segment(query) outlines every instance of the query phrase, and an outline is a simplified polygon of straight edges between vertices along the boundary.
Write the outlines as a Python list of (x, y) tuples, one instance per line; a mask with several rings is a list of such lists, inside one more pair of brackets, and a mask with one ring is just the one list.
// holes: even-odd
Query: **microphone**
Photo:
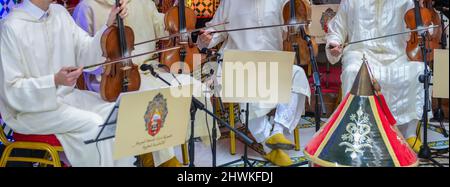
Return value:
[(221, 55), (215, 50), (210, 49), (206, 48), (202, 48), (200, 51), (201, 54), (205, 54), (209, 57), (217, 57)]
[(171, 86), (171, 84), (167, 81), (161, 77), (160, 76), (158, 73), (156, 73), (152, 65), (146, 64), (144, 64), (140, 66), (140, 70), (143, 71), (150, 71), (151, 75), (155, 76), (154, 77), (159, 79), (169, 86)]
[[(163, 80), (159, 75), (159, 74), (155, 72), (154, 67), (151, 65), (144, 64), (139, 68), (143, 71), (147, 71), (150, 70), (151, 74), (157, 78), (161, 79), (161, 80), (167, 84), (167, 81)], [(168, 70), (170, 70), (169, 66), (168, 66), (164, 64), (156, 64), (157, 68), (168, 68), (167, 69), (163, 69), (172, 76), (177, 82), (179, 86), (183, 85), (181, 83), (175, 75)], [(171, 86), (170, 84), (167, 85)]]
[(157, 66), (159, 67), (157, 68), (166, 68), (170, 69), (169, 66), (168, 66), (164, 64), (159, 63)]
[(301, 33), (304, 37), (303, 38), (308, 44), (311, 43), (311, 37), (305, 32), (304, 27), (301, 27), (300, 29)]
[(140, 66), (140, 70), (143, 71), (150, 71), (150, 72), (152, 75), (157, 72), (154, 71), (154, 69), (152, 65), (144, 64)]
[(162, 69), (167, 72), (169, 72), (171, 68), (168, 66), (164, 64), (160, 63), (159, 63), (155, 66), (158, 66), (155, 68)]
[(209, 49), (207, 48), (202, 48), (200, 51), (200, 53), (205, 54), (209, 54)]
[(312, 42), (311, 41), (311, 37), (309, 35), (305, 34), (304, 36), (304, 40), (308, 43)]

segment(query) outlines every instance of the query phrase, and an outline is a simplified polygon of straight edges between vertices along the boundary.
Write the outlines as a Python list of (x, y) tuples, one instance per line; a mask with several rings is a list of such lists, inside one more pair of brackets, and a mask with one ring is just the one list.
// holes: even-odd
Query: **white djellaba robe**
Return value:
[(36, 134), (41, 135), (54, 134), (62, 145), (67, 158), (72, 166), (78, 167), (115, 166), (133, 166), (134, 158), (128, 158), (115, 162), (112, 157), (113, 139), (97, 143), (98, 149), (95, 144), (86, 145), (83, 141), (95, 138), (99, 130), (99, 126), (103, 124), (115, 104), (103, 101), (98, 94), (90, 92), (77, 90), (72, 87), (56, 86), (54, 80), (54, 74), (64, 67), (78, 67), (98, 63), (102, 53), (100, 43), (101, 34), (106, 29), (106, 25), (93, 37), (89, 36), (85, 31), (78, 27), (64, 7), (52, 3), (46, 13), (33, 4), (27, 0), (11, 12), (1, 25), (0, 36), (0, 111), (7, 124), (16, 132), (24, 134)]
[(405, 52), (406, 46), (406, 42), (409, 38), (409, 35), (404, 35), (365, 42), (348, 46), (344, 48), (343, 55), (336, 57), (332, 56), (328, 47), (332, 41), (341, 44), (405, 31), (407, 30), (404, 18), (406, 11), (414, 7), (414, 2), (407, 0), (367, 0), (363, 1), (357, 0), (342, 0), (338, 13), (329, 23), (329, 33), (327, 37), (327, 54), (329, 61), (333, 64), (337, 63), (342, 57), (343, 71), (341, 76), (343, 93), (344, 97), (350, 91), (355, 78), (361, 66), (363, 55), (365, 55), (375, 78), (381, 86), (382, 91), (393, 114), (394, 115), (405, 138), (415, 137), (416, 133), (417, 121), (422, 118), (424, 92), (423, 85), (418, 80), (419, 75), (423, 74), (424, 67), (423, 63), (409, 61)]
[[(249, 128), (258, 143), (262, 143), (273, 134), (287, 132), (292, 132), (297, 126), (304, 111), (306, 98), (310, 96), (310, 87), (305, 73), (301, 67), (293, 65), (292, 94), (291, 100), (289, 104), (271, 104), (251, 103), (249, 111)], [(213, 19), (206, 25), (215, 25), (220, 23), (229, 22), (229, 24), (208, 30), (232, 29), (259, 26), (282, 24), (282, 8), (286, 0), (269, 0), (271, 1), (254, 0), (236, 1), (227, 0), (222, 1)], [(199, 42), (200, 47), (211, 48), (224, 41), (221, 51), (229, 49), (248, 50), (256, 51), (261, 50), (266, 50), (281, 51), (283, 48), (283, 28), (271, 28), (265, 29), (243, 31), (226, 33), (214, 34), (211, 42), (208, 46)], [(275, 129), (271, 132), (272, 126), (272, 122), (266, 115), (275, 108), (277, 109), (274, 121), (282, 126), (282, 129)], [(241, 107), (245, 110), (245, 103)]]
[[(133, 29), (135, 36), (135, 43), (138, 43), (168, 35), (164, 28), (164, 14), (158, 12), (154, 2), (149, 0), (129, 0), (127, 5), (129, 12), (128, 16), (124, 20), (125, 25)], [(83, 29), (92, 35), (103, 28), (101, 23), (106, 22), (111, 9), (115, 4), (115, 0), (82, 0), (74, 10), (73, 17), (76, 23)], [(209, 143), (208, 135), (212, 128), (212, 118), (208, 117), (208, 125), (204, 112), (198, 111), (196, 116), (195, 133), (195, 137), (201, 137), (204, 143)], [(141, 90), (152, 90), (167, 87), (165, 83), (158, 79), (141, 71)], [(154, 163), (156, 167), (161, 165), (175, 156), (173, 148), (153, 152)], [(137, 46), (136, 45), (133, 54), (139, 54), (150, 51), (156, 50), (155, 42)], [(155, 61), (149, 62), (148, 59), (151, 59), (152, 55), (147, 55), (133, 59), (133, 62), (139, 65), (146, 63), (157, 64)], [(194, 82), (187, 76), (180, 76), (179, 81), (184, 85)], [(171, 82), (173, 79), (172, 75), (157, 70), (166, 80)], [(209, 109), (213, 109), (208, 96), (206, 102)], [(197, 94), (199, 100), (205, 103), (205, 98)], [(100, 75), (101, 70), (95, 70), (96, 75)], [(94, 90), (99, 90), (93, 86), (87, 85)], [(202, 88), (197, 86), (196, 88)]]

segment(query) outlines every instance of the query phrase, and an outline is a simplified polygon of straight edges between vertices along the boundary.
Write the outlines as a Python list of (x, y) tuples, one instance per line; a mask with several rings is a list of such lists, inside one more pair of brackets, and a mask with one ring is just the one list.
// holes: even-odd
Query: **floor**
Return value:
[[(236, 149), (237, 154), (231, 156), (229, 149), (230, 149), (229, 138), (218, 140), (217, 147), (217, 167), (227, 163), (237, 160), (241, 158), (244, 152), (244, 147), (242, 143), (238, 141)], [(212, 161), (211, 146), (203, 144), (202, 142), (196, 142), (195, 159), (195, 166), (200, 167), (212, 167)], [(444, 149), (444, 150), (449, 148), (449, 139), (444, 137), (442, 134), (436, 132), (435, 128), (429, 128), (429, 145), (433, 148)], [(302, 150), (315, 133), (315, 129), (313, 125), (308, 123), (301, 126), (304, 127), (300, 129), (300, 138), (301, 150)], [(249, 158), (259, 160), (255, 162), (255, 167), (273, 167), (273, 164), (267, 163), (263, 157), (252, 149), (248, 149), (248, 154)], [(294, 163), (301, 164), (300, 167), (308, 167), (307, 161), (302, 151), (288, 151), (289, 154)], [(448, 153), (446, 153), (447, 158), (441, 158), (437, 159), (437, 161), (448, 166), (449, 161), (448, 157)], [(242, 167), (244, 162), (239, 162), (228, 166), (229, 167)], [(181, 154), (181, 149), (176, 148), (176, 154), (180, 161), (182, 157)], [(422, 167), (431, 167), (434, 165), (428, 165), (430, 164), (424, 161), (420, 163)], [(294, 139), (293, 134), (287, 137), (293, 141)], [(448, 132), (448, 123), (446, 123), (445, 126)]]

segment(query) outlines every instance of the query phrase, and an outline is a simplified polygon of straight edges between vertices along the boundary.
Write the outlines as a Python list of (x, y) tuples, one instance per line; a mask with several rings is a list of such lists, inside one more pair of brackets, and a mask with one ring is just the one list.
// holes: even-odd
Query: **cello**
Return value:
[[(423, 41), (425, 41), (424, 45), (431, 50), (426, 54), (428, 54), (426, 58), (429, 62), (433, 61), (434, 51), (433, 53), (434, 46), (433, 42), (428, 42), (433, 40), (433, 35), (430, 35), (427, 31), (425, 34), (425, 38), (422, 38), (421, 34), (417, 32), (412, 32), (410, 38), (407, 43), (406, 52), (409, 60), (416, 61), (423, 61), (423, 56), (421, 48)], [(407, 11), (405, 15), (405, 22), (408, 29), (413, 30), (424, 27), (428, 27), (434, 24), (432, 19), (432, 14), (430, 10), (424, 7), (421, 7), (419, 0), (413, 0), (415, 4), (414, 8)], [(438, 23), (434, 25), (438, 25), (441, 23)]]
[(169, 67), (174, 68), (174, 67), (178, 68), (178, 73), (192, 73), (194, 69), (194, 54), (199, 54), (200, 52), (196, 45), (193, 42), (189, 32), (186, 31), (191, 30), (195, 30), (197, 18), (193, 10), (185, 6), (185, 0), (179, 0), (177, 5), (168, 10), (165, 16), (165, 28), (169, 31), (170, 35), (176, 35), (180, 33), (184, 33), (170, 40), (167, 47), (175, 47), (179, 45), (180, 49), (167, 52), (161, 54), (161, 63)]
[[(102, 77), (100, 85), (100, 91), (102, 98), (106, 101), (112, 102), (116, 101), (120, 93), (139, 90), (141, 80), (138, 67), (130, 59), (121, 62), (104, 66), (104, 72), (102, 73)], [(124, 25), (123, 19), (118, 14), (116, 18), (117, 25), (110, 26), (103, 34), (101, 40), (103, 55), (109, 61), (129, 57), (134, 49), (134, 31), (129, 27)], [(120, 6), (119, 0), (116, 0), (116, 6)]]
[[(307, 26), (301, 25), (303, 26), (296, 27), (292, 26), (288, 27), (288, 34), (287, 38), (283, 42), (284, 51), (292, 51), (296, 52), (297, 65), (306, 65), (310, 64), (310, 55), (308, 46), (308, 42), (305, 40), (305, 36), (309, 35), (309, 30)], [(283, 6), (283, 19), (285, 24), (307, 22), (311, 22), (311, 6), (307, 0), (291, 0)], [(318, 53), (318, 47), (313, 37), (311, 40), (315, 57)]]

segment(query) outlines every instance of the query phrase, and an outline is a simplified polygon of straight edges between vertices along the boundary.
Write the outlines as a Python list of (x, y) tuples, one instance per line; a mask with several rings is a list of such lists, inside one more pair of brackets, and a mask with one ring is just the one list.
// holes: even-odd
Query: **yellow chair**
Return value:
[[(5, 149), (0, 160), (0, 167), (5, 167), (8, 162), (23, 162), (40, 163), (41, 166), (52, 165), (55, 167), (61, 167), (61, 163), (59, 155), (59, 152), (64, 152), (62, 147), (53, 135), (36, 136), (32, 135), (23, 135), (19, 134), (20, 138), (24, 137), (28, 139), (44, 139), (48, 142), (52, 142), (54, 143), (49, 143), (30, 141), (20, 141), (10, 142), (7, 138), (3, 131), (3, 129), (0, 125), (0, 141), (5, 145)], [(14, 157), (11, 156), (12, 151), (16, 149), (38, 150), (45, 151), (45, 157), (43, 158)], [(189, 164), (187, 144), (181, 145), (182, 151), (183, 165), (188, 165)], [(14, 136), (17, 137), (17, 134)]]
[[(236, 136), (234, 132), (232, 131), (230, 131), (229, 133), (230, 139), (230, 154), (235, 155), (236, 153)], [(234, 111), (234, 104), (229, 104), (229, 122), (231, 127), (234, 128), (235, 128), (235, 119), (236, 119)]]
[[(0, 167), (6, 167), (7, 162), (22, 162), (39, 163), (43, 165), (52, 165), (55, 167), (61, 167), (61, 163), (60, 158), (58, 152), (63, 152), (63, 148), (59, 143), (58, 141), (56, 145), (52, 145), (48, 143), (31, 141), (23, 141), (19, 140), (12, 142), (8, 140), (4, 132), (2, 127), (0, 125), (0, 141), (5, 145), (5, 149), (0, 159)], [(16, 149), (39, 150), (47, 152), (44, 158), (19, 157), (15, 157), (11, 156), (12, 151)], [(54, 143), (56, 138), (54, 135), (40, 136), (18, 135), (22, 138), (29, 139), (31, 140), (35, 138), (46, 138)]]
[(300, 142), (300, 136), (299, 127), (298, 127), (294, 129), (294, 137), (295, 151), (300, 151), (301, 147)]

